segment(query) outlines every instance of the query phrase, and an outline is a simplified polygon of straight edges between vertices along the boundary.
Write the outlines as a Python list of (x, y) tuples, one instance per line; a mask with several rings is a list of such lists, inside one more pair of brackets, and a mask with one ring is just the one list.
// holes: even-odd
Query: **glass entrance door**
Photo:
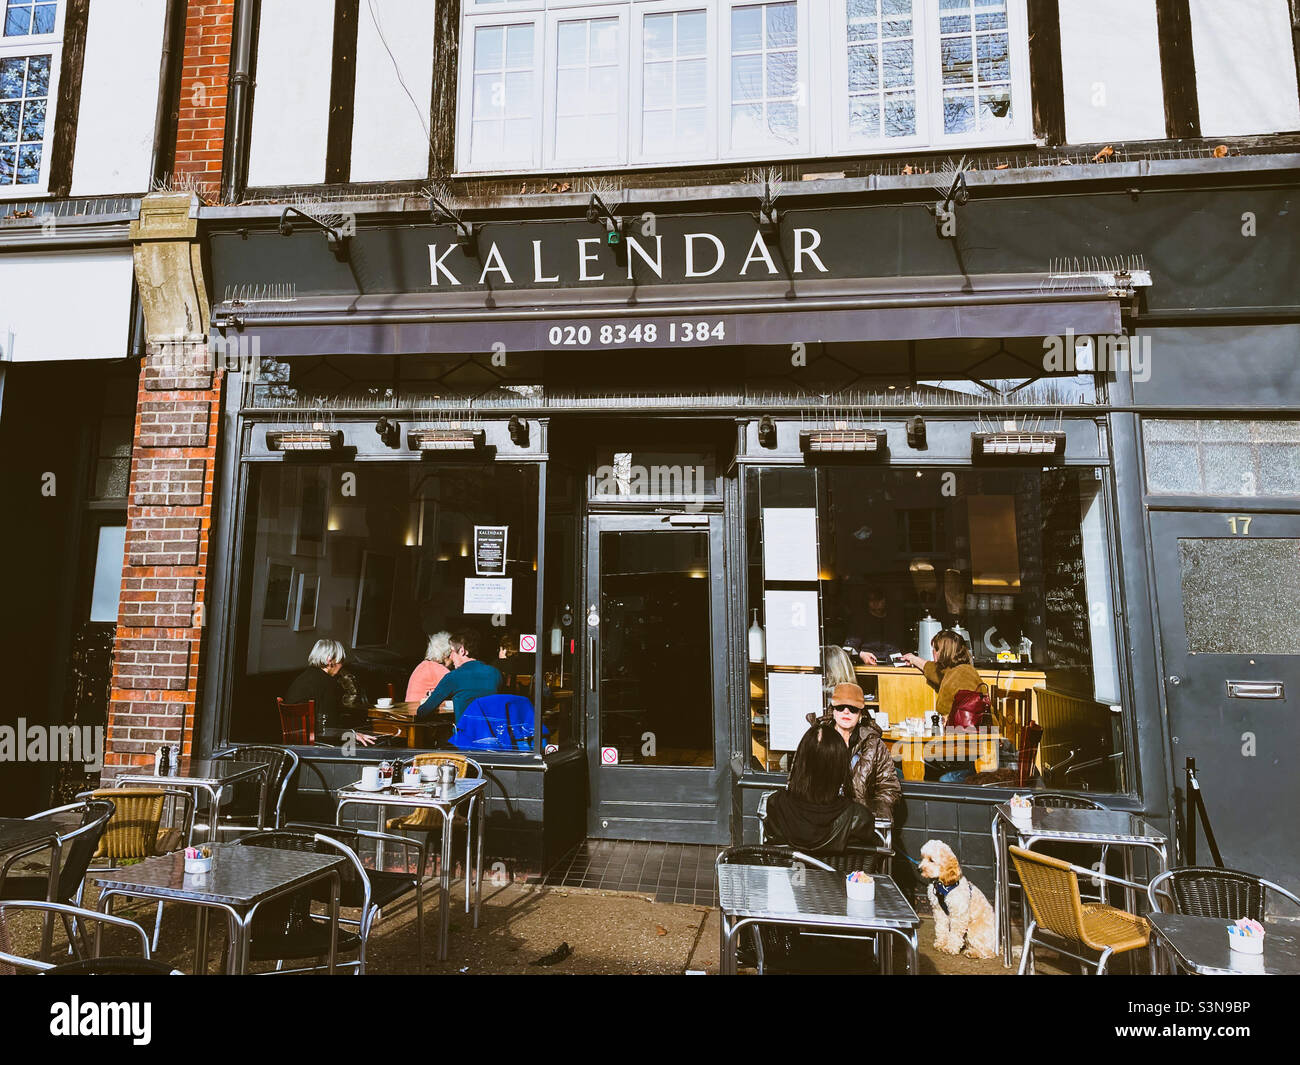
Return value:
[(725, 842), (727, 835), (726, 619), (721, 515), (597, 515), (589, 518), (585, 613), (588, 757), (590, 762), (589, 834), (594, 837), (709, 843)]

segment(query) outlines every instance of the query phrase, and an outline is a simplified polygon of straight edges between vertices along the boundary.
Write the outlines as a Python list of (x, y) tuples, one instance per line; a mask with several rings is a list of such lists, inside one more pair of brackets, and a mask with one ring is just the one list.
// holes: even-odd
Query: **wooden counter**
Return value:
[[(926, 680), (921, 671), (910, 667), (873, 666), (859, 665), (855, 671), (864, 690), (875, 688), (875, 698), (868, 695), (867, 702), (876, 704), (888, 714), (891, 723), (903, 722), (910, 717), (921, 717), (935, 709), (937, 691)], [(1045, 674), (1040, 670), (1023, 669), (1011, 665), (1003, 669), (978, 669), (981, 679), (989, 686), (991, 694), (995, 687), (1002, 693), (1044, 687), (1046, 679)]]

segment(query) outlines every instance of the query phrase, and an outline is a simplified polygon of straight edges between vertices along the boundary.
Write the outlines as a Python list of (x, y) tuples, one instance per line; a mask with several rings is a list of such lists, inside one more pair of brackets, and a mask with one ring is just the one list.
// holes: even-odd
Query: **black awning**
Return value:
[(476, 306), (448, 304), (435, 296), (364, 297), (357, 299), (318, 297), (278, 304), (221, 304), (214, 310), (214, 328), (227, 337), (256, 336), (259, 355), (271, 357), (330, 354), (465, 354), (501, 351), (631, 351), (657, 349), (974, 338), (996, 338), (1118, 334), (1121, 327), (1120, 296), (1111, 292), (1064, 293), (1024, 287), (974, 286), (971, 278), (894, 279), (892, 283), (923, 282), (912, 290), (846, 292), (843, 282), (829, 288), (775, 289), (762, 294), (747, 286), (743, 298), (736, 298), (736, 286), (673, 286), (672, 292), (639, 301), (620, 291), (615, 297), (596, 290), (565, 290), (563, 295), (581, 302), (538, 303), (536, 294), (499, 294)]

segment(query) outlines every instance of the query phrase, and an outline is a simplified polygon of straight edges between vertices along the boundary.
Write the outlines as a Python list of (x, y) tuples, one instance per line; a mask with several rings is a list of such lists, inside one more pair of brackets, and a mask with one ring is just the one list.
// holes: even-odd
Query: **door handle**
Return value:
[(1239, 681), (1229, 680), (1226, 682), (1228, 697), (1244, 699), (1279, 700), (1284, 700), (1284, 683), (1279, 681), (1269, 682)]
[(595, 642), (594, 637), (589, 636), (587, 654), (589, 689), (594, 692), (596, 688), (595, 675)]

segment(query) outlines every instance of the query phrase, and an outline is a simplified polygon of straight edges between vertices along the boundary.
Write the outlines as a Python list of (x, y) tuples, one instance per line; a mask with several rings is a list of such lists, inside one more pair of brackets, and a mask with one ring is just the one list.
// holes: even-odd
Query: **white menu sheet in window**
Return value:
[(818, 597), (816, 591), (783, 591), (767, 590), (764, 595), (764, 611), (767, 664), (776, 666), (819, 667), (821, 662), (819, 630)]
[(808, 726), (806, 718), (807, 713), (820, 713), (822, 708), (822, 674), (789, 674), (768, 672), (767, 679), (769, 722), (769, 749), (776, 751), (794, 751)]
[(763, 508), (763, 550), (765, 582), (782, 581), (814, 582), (818, 581), (816, 514), (815, 508)]

